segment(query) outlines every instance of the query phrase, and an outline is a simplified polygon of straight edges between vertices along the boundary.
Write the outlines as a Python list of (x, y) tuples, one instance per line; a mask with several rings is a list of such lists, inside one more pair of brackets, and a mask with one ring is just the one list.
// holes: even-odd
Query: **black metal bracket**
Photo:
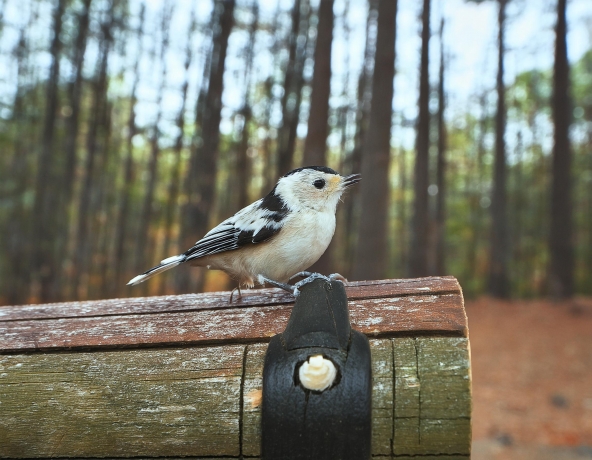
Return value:
[[(346, 295), (343, 283), (314, 275), (310, 279), (298, 284), (299, 294), (285, 331), (272, 338), (266, 353), (263, 374), (262, 417), (262, 441), (261, 452), (263, 460), (369, 460), (371, 453), (371, 399), (372, 387), (370, 349), (368, 339), (361, 333), (351, 329)], [(300, 377), (300, 367), (314, 355), (322, 355), (329, 369), (333, 365), (337, 373), (327, 388), (321, 391), (309, 389)]]

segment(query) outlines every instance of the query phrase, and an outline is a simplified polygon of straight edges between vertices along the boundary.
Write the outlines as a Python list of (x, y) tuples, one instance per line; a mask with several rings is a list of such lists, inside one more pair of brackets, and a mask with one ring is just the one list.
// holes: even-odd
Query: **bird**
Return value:
[(343, 176), (327, 166), (305, 166), (293, 170), (280, 177), (274, 188), (267, 195), (242, 209), (212, 229), (185, 252), (162, 260), (158, 265), (131, 279), (127, 285), (138, 285), (155, 275), (184, 263), (223, 271), (238, 282), (239, 296), (241, 286), (251, 288), (257, 284), (261, 285), (268, 284), (288, 290), (294, 287), (286, 283), (298, 275), (305, 277), (311, 274), (304, 271), (318, 260), (326, 250), (335, 232), (337, 206), (344, 191), (361, 180), (361, 174)]

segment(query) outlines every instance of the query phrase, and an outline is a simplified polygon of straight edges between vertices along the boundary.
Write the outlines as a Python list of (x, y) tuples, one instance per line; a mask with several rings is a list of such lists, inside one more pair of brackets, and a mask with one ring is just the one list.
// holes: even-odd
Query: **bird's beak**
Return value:
[(343, 178), (343, 186), (346, 188), (351, 186), (361, 181), (361, 174), (353, 174)]

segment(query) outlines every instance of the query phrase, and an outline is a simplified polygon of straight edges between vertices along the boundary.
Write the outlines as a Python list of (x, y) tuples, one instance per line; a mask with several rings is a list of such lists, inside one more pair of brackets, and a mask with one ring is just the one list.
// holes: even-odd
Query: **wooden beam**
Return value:
[[(76, 457), (157, 457), (258, 457), (260, 441), (260, 395), (265, 344), (198, 347), (21, 354), (0, 356), (0, 457), (23, 458)], [(468, 339), (451, 337), (371, 339), (373, 375), (373, 457), (444, 455), (466, 458), (470, 451), (470, 381)]]
[[(261, 379), (268, 338), (284, 329), (294, 301), (292, 295), (273, 289), (245, 292), (240, 303), (228, 305), (228, 293), (218, 293), (5, 307), (0, 310), (0, 458), (101, 457), (105, 458), (178, 457), (233, 459), (260, 457)], [(414, 458), (466, 459), (470, 454), (470, 374), (467, 323), (460, 286), (453, 277), (438, 277), (413, 280), (390, 280), (350, 283), (347, 289), (352, 326), (371, 337), (373, 376), (373, 458), (391, 459)]]
[[(285, 328), (293, 303), (293, 297), (289, 294), (270, 289), (245, 293), (240, 303), (228, 304), (228, 293), (199, 294), (138, 299), (136, 298), (59, 304), (18, 306), (0, 308), (0, 353), (89, 348), (106, 348), (234, 343), (265, 342)], [(418, 336), (433, 334), (464, 337), (467, 333), (466, 316), (464, 312), (462, 293), (457, 281), (451, 277), (435, 277), (417, 280), (389, 280), (351, 283), (347, 289), (352, 326), (371, 337)]]

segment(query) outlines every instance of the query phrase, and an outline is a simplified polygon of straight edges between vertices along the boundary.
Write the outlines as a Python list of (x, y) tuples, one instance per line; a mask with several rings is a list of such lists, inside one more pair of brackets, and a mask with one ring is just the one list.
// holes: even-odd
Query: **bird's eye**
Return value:
[(322, 189), (325, 185), (326, 184), (325, 180), (321, 179), (318, 179), (314, 181), (313, 184), (317, 189)]

